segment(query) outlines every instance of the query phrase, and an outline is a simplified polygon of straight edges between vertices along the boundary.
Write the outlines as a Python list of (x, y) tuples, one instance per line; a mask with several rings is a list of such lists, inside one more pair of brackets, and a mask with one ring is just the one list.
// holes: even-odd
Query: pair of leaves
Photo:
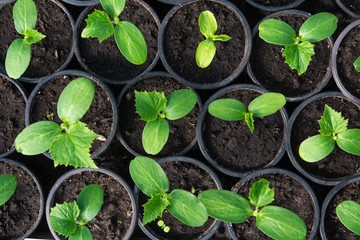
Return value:
[(335, 142), (343, 150), (351, 154), (360, 156), (360, 129), (347, 129), (348, 120), (343, 118), (340, 112), (337, 112), (327, 105), (325, 104), (324, 113), (320, 120), (318, 121), (320, 125), (320, 134), (311, 137), (307, 139), (302, 142), (299, 148), (299, 154), (302, 159), (308, 162), (316, 162), (326, 157), (333, 151), (335, 147)]
[(152, 198), (144, 205), (144, 210), (143, 225), (154, 220), (159, 216), (161, 217), (164, 210), (167, 209), (169, 213), (182, 222), (187, 225), (196, 227), (201, 226), (207, 221), (208, 217), (205, 206), (201, 203), (199, 199), (190, 192), (180, 189), (173, 190), (170, 194), (165, 194), (169, 189), (169, 182), (165, 172), (163, 170), (158, 163), (149, 158), (139, 156), (130, 162), (130, 174), (134, 182), (144, 194)]
[[(147, 46), (144, 38), (140, 30), (133, 24), (127, 21), (119, 21), (118, 18), (125, 6), (125, 0), (101, 0), (101, 4), (106, 12), (95, 9), (94, 13), (90, 14), (86, 20), (87, 26), (82, 32), (81, 36), (82, 38), (97, 37), (100, 43), (114, 34), (116, 43), (120, 51), (129, 62), (138, 65), (143, 64), (147, 58)], [(109, 15), (115, 19), (114, 21), (110, 21)], [(113, 25), (113, 24), (115, 24), (115, 30)]]
[(336, 208), (336, 213), (341, 223), (351, 231), (358, 235), (360, 235), (360, 204), (357, 203), (353, 201), (343, 201), (343, 202), (339, 204)]
[(234, 99), (219, 99), (212, 102), (209, 106), (209, 113), (215, 117), (225, 120), (230, 121), (236, 121), (245, 119), (246, 122), (252, 134), (254, 130), (254, 122), (253, 117), (262, 117), (270, 115), (274, 113), (284, 106), (286, 102), (285, 98), (282, 94), (278, 93), (266, 93), (256, 98), (248, 105), (248, 113), (245, 106), (242, 102)]
[(262, 22), (259, 26), (259, 36), (266, 42), (273, 44), (286, 46), (283, 54), (286, 58), (285, 63), (288, 63), (291, 68), (297, 70), (299, 75), (303, 74), (307, 69), (312, 57), (315, 53), (313, 43), (326, 39), (334, 33), (337, 27), (337, 23), (338, 19), (331, 13), (323, 12), (312, 16), (303, 23), (299, 31), (299, 37), (297, 37), (294, 29), (286, 23), (276, 19), (268, 19)]
[(11, 174), (2, 174), (4, 175), (0, 175), (0, 206), (7, 202), (12, 196), (15, 192), (17, 185), (17, 180), (15, 176)]

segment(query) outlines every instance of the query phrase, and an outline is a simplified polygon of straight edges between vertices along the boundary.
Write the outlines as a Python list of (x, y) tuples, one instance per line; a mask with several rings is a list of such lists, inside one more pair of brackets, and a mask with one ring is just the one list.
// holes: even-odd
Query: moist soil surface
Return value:
[(103, 189), (104, 195), (103, 204), (101, 209), (97, 216), (86, 225), (90, 230), (94, 239), (111, 239), (118, 240), (123, 239), (130, 227), (133, 213), (130, 196), (127, 191), (119, 181), (113, 177), (101, 172), (86, 171), (67, 178), (60, 186), (55, 194), (52, 208), (57, 203), (61, 204), (65, 202), (71, 202), (75, 201), (83, 188), (90, 184), (98, 184)]
[(305, 171), (314, 176), (323, 179), (337, 179), (351, 176), (360, 170), (360, 156), (353, 155), (345, 152), (336, 145), (332, 153), (325, 158), (315, 163), (308, 163), (301, 159), (298, 153), (299, 145), (306, 139), (312, 136), (319, 134), (320, 127), (318, 122), (323, 114), (325, 105), (326, 104), (338, 112), (341, 112), (343, 117), (348, 120), (348, 129), (360, 128), (360, 107), (343, 98), (337, 97), (324, 97), (310, 103), (299, 113), (293, 125), (291, 135), (291, 142), (292, 150), (297, 161)]
[[(209, 173), (195, 164), (181, 161), (172, 161), (170, 162), (162, 163), (161, 166), (165, 172), (169, 179), (169, 189), (168, 193), (175, 189), (182, 189), (191, 192), (193, 186), (195, 190), (195, 195), (198, 196), (203, 191), (210, 189), (217, 189), (215, 181)], [(145, 226), (147, 230), (157, 237), (164, 240), (171, 239), (185, 240), (198, 239), (215, 223), (215, 219), (209, 217), (209, 218), (202, 227), (191, 227), (181, 222), (170, 214), (166, 209), (161, 218), (159, 217)], [(143, 215), (143, 208), (141, 205), (145, 204), (149, 198), (141, 192), (139, 195), (139, 211), (142, 217)], [(170, 231), (166, 234), (157, 224), (158, 220), (163, 220), (166, 226), (170, 226)]]
[(255, 2), (262, 5), (267, 6), (277, 7), (278, 6), (285, 6), (293, 3), (297, 1), (298, 0), (252, 0)]
[[(172, 16), (166, 27), (164, 35), (164, 51), (165, 57), (170, 67), (181, 77), (191, 82), (204, 84), (211, 83), (217, 83), (229, 77), (239, 66), (243, 60), (245, 47), (245, 34), (243, 25), (235, 13), (229, 8), (222, 4), (206, 1), (198, 1), (182, 7)], [(218, 28), (215, 35), (226, 34), (233, 38), (227, 42), (215, 41), (216, 49), (216, 54), (211, 64), (207, 68), (201, 69), (196, 63), (195, 55), (197, 47), (201, 41), (206, 40), (200, 31), (198, 20), (200, 13), (206, 10), (212, 11), (217, 21)]]
[[(272, 92), (278, 92), (283, 94), (287, 97), (298, 97), (311, 92), (315, 89), (320, 86), (331, 62), (331, 50), (327, 39), (316, 43), (314, 49), (315, 53), (312, 57), (306, 72), (299, 76), (297, 70), (292, 70), (289, 65), (285, 61), (285, 57), (283, 56), (284, 46), (276, 45), (267, 43), (259, 37), (257, 32), (253, 40), (253, 47), (250, 59), (251, 68), (258, 82), (267, 89)], [(294, 28), (298, 34), (300, 27), (307, 18), (297, 14), (278, 17), (274, 18), (284, 21)]]
[[(297, 214), (304, 222), (308, 230), (306, 239), (308, 239), (312, 230), (315, 218), (315, 207), (308, 191), (300, 182), (284, 174), (264, 174), (247, 181), (243, 186), (238, 183), (231, 190), (248, 200), (249, 194), (249, 190), (253, 183), (263, 178), (270, 182), (269, 188), (274, 188), (275, 192), (274, 200), (270, 205), (283, 207)], [(256, 226), (256, 218), (251, 216), (248, 220), (240, 224), (232, 224), (235, 233), (238, 239), (249, 240), (268, 240), (272, 239), (260, 231)], [(251, 207), (255, 210), (255, 206)]]
[[(39, 121), (54, 121), (60, 125), (61, 125), (62, 121), (57, 114), (57, 103), (61, 93), (70, 81), (79, 77), (80, 76), (69, 75), (64, 76), (58, 76), (48, 82), (39, 90), (32, 103), (30, 122), (33, 123)], [(95, 91), (94, 98), (89, 109), (80, 121), (88, 124), (89, 129), (93, 130), (96, 134), (104, 136), (106, 140), (110, 134), (113, 121), (113, 114), (112, 107), (109, 96), (101, 86), (94, 82)], [(89, 152), (93, 152), (100, 148), (105, 143), (102, 140), (95, 139)]]
[(26, 102), (23, 96), (18, 88), (8, 80), (0, 76), (0, 133), (0, 154), (10, 151), (13, 147), (13, 144), (17, 135), (25, 128), (25, 112)]
[[(137, 0), (127, 0), (124, 10), (119, 17), (121, 21), (129, 21), (139, 28), (143, 35), (147, 44), (148, 54), (146, 62), (140, 65), (135, 65), (131, 63), (123, 56), (118, 48), (114, 38), (114, 36), (112, 36), (100, 43), (99, 42), (98, 38), (81, 38), (81, 32), (86, 26), (85, 20), (89, 14), (95, 12), (93, 7), (86, 15), (80, 26), (79, 35), (79, 49), (82, 61), (86, 64), (89, 70), (102, 77), (119, 83), (123, 83), (134, 78), (143, 73), (148, 69), (153, 62), (158, 52), (157, 47), (157, 41), (159, 28), (157, 23), (150, 11)], [(95, 9), (104, 11), (100, 4), (95, 6)]]
[[(39, 42), (31, 45), (31, 59), (30, 64), (23, 76), (33, 78), (44, 77), (53, 73), (59, 69), (64, 64), (72, 50), (72, 45), (73, 29), (69, 19), (65, 12), (56, 4), (50, 0), (35, 0), (38, 13), (38, 17), (35, 29), (46, 36), (46, 37)], [(4, 67), (7, 49), (15, 39), (24, 37), (15, 30), (14, 23), (12, 15), (12, 11), (14, 3), (0, 6), (0, 62)]]
[[(205, 148), (213, 160), (223, 167), (234, 171), (243, 172), (255, 170), (263, 167), (272, 162), (280, 150), (284, 135), (284, 124), (280, 112), (276, 112), (275, 114), (261, 118), (254, 118), (254, 132), (252, 134), (244, 120), (238, 121), (227, 121), (213, 117), (211, 114), (207, 113), (204, 121), (203, 136)], [(261, 94), (253, 90), (248, 90), (242, 89), (240, 90), (234, 90), (223, 95), (219, 98), (231, 98), (241, 101), (247, 107), (253, 99)]]
[[(141, 155), (147, 155), (142, 145), (142, 133), (147, 121), (140, 120), (140, 115), (136, 111), (134, 90), (151, 92), (152, 91), (164, 92), (166, 97), (176, 90), (188, 88), (171, 77), (165, 76), (154, 76), (143, 79), (132, 85), (123, 96), (119, 108), (119, 130), (122, 137), (129, 146), (132, 149)], [(177, 120), (168, 120), (170, 132), (168, 140), (164, 147), (156, 156), (159, 157), (169, 156), (178, 154), (191, 144), (196, 137), (196, 124), (200, 111), (199, 106), (197, 103), (192, 111), (184, 117)]]
[(0, 175), (5, 174), (12, 174), (18, 179), (17, 187), (13, 196), (4, 204), (0, 206), (0, 240), (18, 239), (20, 238), (31, 229), (36, 222), (39, 215), (41, 198), (40, 197), (40, 193), (37, 185), (33, 178), (22, 168), (12, 163), (1, 161), (0, 164)]
[(360, 13), (360, 8), (359, 4), (357, 0), (341, 0), (341, 1), (344, 5), (346, 7), (352, 11), (353, 12), (359, 15)]

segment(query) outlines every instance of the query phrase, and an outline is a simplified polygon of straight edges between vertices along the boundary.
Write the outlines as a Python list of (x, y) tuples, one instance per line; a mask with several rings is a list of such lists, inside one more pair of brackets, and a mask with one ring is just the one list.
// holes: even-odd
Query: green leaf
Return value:
[(141, 116), (141, 120), (149, 121), (153, 121), (157, 119), (160, 112), (161, 111), (166, 108), (167, 102), (164, 92), (159, 93), (155, 91), (151, 92), (139, 92), (135, 90), (135, 100), (136, 112)]
[(80, 122), (74, 123), (76, 124), (71, 124), (68, 128), (67, 133), (62, 133), (56, 137), (51, 146), (49, 151), (53, 158), (55, 167), (60, 164), (67, 166), (70, 165), (76, 167), (74, 168), (81, 167), (97, 168), (90, 156), (89, 150), (94, 139), (98, 137), (93, 131), (87, 128), (86, 124)]
[(36, 30), (32, 29), (29, 29), (25, 31), (24, 36), (25, 34), (24, 42), (28, 44), (31, 44), (36, 43), (40, 41), (44, 38), (46, 37), (46, 36)]
[(15, 28), (17, 32), (24, 35), (25, 31), (29, 29), (34, 29), (37, 21), (37, 10), (34, 1), (30, 0), (17, 0), (13, 8), (13, 15)]
[(302, 142), (299, 148), (299, 154), (302, 159), (307, 162), (315, 162), (320, 160), (326, 157), (327, 156), (332, 152), (335, 147), (335, 142), (331, 137), (318, 134), (309, 138), (308, 138)]
[(0, 206), (7, 202), (12, 196), (15, 192), (17, 185), (17, 180), (15, 176), (10, 174), (2, 174), (4, 175), (0, 175)]
[(201, 42), (200, 43), (197, 48), (196, 53), (196, 61), (198, 66), (202, 68), (204, 68), (208, 67), (211, 63), (215, 55), (216, 51), (216, 47), (214, 41), (210, 39), (206, 39)]
[(5, 68), (7, 73), (10, 78), (16, 79), (20, 78), (23, 73), (25, 72), (28, 67), (30, 63), (31, 53), (31, 48), (29, 44), (25, 43), (25, 39), (15, 39), (10, 45), (7, 51), (6, 57), (5, 60)]
[(217, 30), (217, 22), (212, 12), (208, 11), (202, 11), (199, 17), (199, 25), (201, 33), (207, 38), (209, 38), (213, 36)]
[(268, 181), (264, 179), (260, 179), (259, 181), (255, 182), (250, 190), (249, 194), (249, 198), (252, 204), (257, 207), (261, 207), (270, 204), (274, 199), (274, 188), (269, 188), (269, 181)]
[(280, 109), (286, 104), (286, 100), (285, 96), (279, 93), (268, 93), (260, 95), (256, 98), (250, 103), (248, 107), (250, 113), (251, 112), (252, 113), (254, 117), (262, 117), (267, 116), (273, 114)]
[(279, 240), (304, 240), (306, 236), (307, 232), (307, 228), (305, 224), (299, 216), (289, 210), (281, 207), (275, 206), (265, 206), (259, 213), (256, 218), (256, 224), (259, 229), (264, 233), (270, 237)]
[(244, 198), (237, 194), (230, 191), (224, 190), (207, 190), (200, 193), (199, 198), (200, 200), (205, 206), (209, 215), (210, 216), (217, 219), (221, 221), (233, 223), (241, 223), (247, 220), (253, 213), (252, 209), (249, 202)]
[(340, 148), (345, 151), (351, 154), (358, 155), (356, 156), (360, 156), (360, 129), (350, 129), (338, 135), (337, 143)]
[(226, 35), (214, 35), (212, 38), (212, 40), (216, 41), (219, 40), (224, 42), (228, 41), (232, 39), (230, 36)]
[(225, 120), (230, 121), (234, 121), (241, 120), (245, 118), (245, 114), (247, 113), (245, 105), (241, 102), (237, 100), (233, 99), (219, 99), (210, 103), (208, 111), (209, 111), (209, 113), (215, 117)]
[(286, 58), (285, 64), (287, 62), (292, 69), (296, 69), (298, 71), (298, 75), (300, 75), (306, 72), (308, 66), (311, 60), (311, 57), (315, 54), (314, 49), (314, 45), (308, 42), (303, 42), (299, 44), (293, 44), (286, 46), (284, 51), (283, 54)]
[(249, 129), (251, 132), (252, 134), (254, 130), (254, 123), (253, 114), (251, 113), (247, 113), (246, 112), (245, 117), (246, 125), (247, 123)]
[(337, 24), (338, 20), (335, 15), (332, 14), (327, 12), (323, 12), (314, 15), (305, 21), (300, 28), (299, 33), (299, 35), (302, 41), (307, 41), (311, 43), (317, 42), (327, 38), (331, 36), (335, 31), (337, 27)]
[(71, 203), (56, 204), (56, 206), (52, 208), (51, 209), (49, 217), (52, 227), (52, 229), (58, 233), (58, 234), (63, 235), (66, 237), (68, 237), (76, 231), (76, 220), (80, 213), (79, 207), (78, 206), (75, 201)]
[(360, 204), (357, 203), (352, 201), (343, 201), (343, 202), (339, 204), (336, 208), (336, 213), (339, 219), (344, 226), (354, 233), (358, 235), (360, 235)]
[(124, 0), (102, 0), (100, 1), (102, 6), (108, 14), (112, 16), (113, 18), (118, 17), (123, 10), (125, 6), (126, 1)]
[(130, 22), (126, 21), (121, 21), (116, 24), (115, 29), (115, 40), (119, 49), (126, 59), (130, 62), (136, 65), (142, 64), (146, 61), (147, 57), (147, 46), (144, 37), (139, 29), (135, 25)]
[(87, 19), (85, 19), (87, 25), (83, 30), (81, 34), (82, 39), (83, 38), (96, 37), (98, 38), (100, 43), (106, 39), (114, 34), (114, 27), (110, 20), (108, 15), (103, 11), (102, 11), (95, 9), (94, 13), (90, 14)]
[(295, 30), (285, 22), (275, 19), (270, 19), (263, 21), (259, 26), (259, 37), (261, 38), (265, 41), (272, 44), (281, 45), (289, 45), (295, 43), (296, 35)]
[(143, 205), (144, 209), (144, 215), (142, 223), (144, 225), (154, 220), (159, 216), (162, 217), (162, 214), (163, 212), (169, 204), (169, 202), (166, 198), (162, 198), (163, 194), (162, 193), (158, 193), (158, 194), (153, 195), (151, 199), (145, 204)]
[(197, 96), (192, 90), (186, 89), (182, 89), (174, 92), (170, 94), (167, 98), (167, 103), (166, 108), (162, 110), (164, 112), (167, 119), (172, 120), (176, 120), (181, 118), (188, 114), (194, 107), (197, 101)]
[(57, 110), (59, 117), (63, 122), (68, 123), (74, 123), (78, 121), (82, 118), (89, 108), (91, 104), (94, 97), (94, 86), (91, 80), (81, 77), (83, 78), (78, 78), (70, 82), (65, 88), (62, 92), (60, 96), (58, 101)]
[(62, 133), (62, 128), (54, 122), (48, 121), (41, 121), (32, 124), (25, 128), (16, 138), (14, 144), (17, 151), (25, 155), (34, 155), (42, 153), (48, 150), (51, 146), (51, 145), (55, 138), (57, 136)]
[(93, 240), (92, 234), (91, 233), (89, 229), (85, 226), (77, 226), (76, 230), (73, 234), (69, 236), (69, 240)]
[(148, 122), (145, 126), (142, 135), (142, 143), (145, 151), (149, 154), (155, 155), (160, 152), (166, 143), (168, 139), (169, 135), (169, 125), (166, 119), (159, 118), (154, 121)]
[(205, 207), (199, 199), (195, 196), (189, 192), (180, 189), (176, 189), (171, 192), (168, 198), (170, 204), (167, 208), (170, 214), (185, 224), (190, 226), (197, 227), (204, 225), (208, 218), (208, 215)]
[(337, 112), (327, 105), (325, 105), (324, 111), (323, 115), (319, 121), (320, 127), (321, 129), (318, 131), (322, 134), (320, 135), (328, 136), (332, 135), (334, 133), (340, 133), (344, 132), (347, 128), (348, 122), (348, 120), (342, 117), (340, 112)]
[(130, 162), (129, 170), (132, 179), (142, 192), (148, 196), (159, 194), (163, 194), (169, 190), (169, 182), (166, 174), (159, 164), (152, 159), (147, 157), (138, 156)]
[(95, 184), (90, 184), (83, 188), (79, 195), (77, 199), (77, 204), (80, 210), (80, 214), (79, 218), (83, 221), (88, 222), (94, 218), (98, 213), (102, 207), (104, 194), (102, 189), (99, 185)]
[(357, 71), (360, 72), (360, 57), (358, 57), (354, 63), (354, 66)]

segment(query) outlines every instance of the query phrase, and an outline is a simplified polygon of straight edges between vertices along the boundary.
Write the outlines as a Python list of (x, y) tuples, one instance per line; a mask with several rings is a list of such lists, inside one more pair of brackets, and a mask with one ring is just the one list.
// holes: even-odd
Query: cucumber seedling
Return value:
[(7, 202), (12, 196), (15, 192), (17, 185), (17, 180), (15, 176), (11, 174), (2, 174), (4, 175), (0, 175), (0, 206)]
[(360, 204), (357, 203), (353, 201), (348, 200), (340, 203), (336, 208), (336, 212), (337, 216), (342, 224), (351, 231), (356, 234), (360, 236), (360, 220), (359, 222), (360, 216)]

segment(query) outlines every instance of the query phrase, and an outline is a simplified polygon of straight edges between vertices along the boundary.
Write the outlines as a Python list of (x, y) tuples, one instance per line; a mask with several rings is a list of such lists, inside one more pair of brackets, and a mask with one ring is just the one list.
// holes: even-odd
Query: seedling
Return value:
[(360, 236), (360, 204), (357, 203), (353, 201), (343, 201), (343, 202), (339, 204), (336, 208), (336, 213), (341, 223), (347, 228), (354, 233)]
[(360, 129), (347, 129), (348, 120), (343, 118), (340, 112), (337, 112), (327, 105), (325, 105), (324, 111), (323, 115), (319, 121), (320, 129), (320, 134), (308, 138), (302, 142), (299, 148), (299, 154), (301, 158), (307, 162), (316, 162), (326, 157), (333, 151), (335, 147), (335, 142), (344, 151), (355, 155), (360, 156)]
[(60, 164), (66, 165), (71, 165), (75, 167), (84, 167), (97, 168), (90, 156), (89, 150), (93, 141), (98, 135), (88, 128), (86, 124), (79, 121), (88, 110), (94, 97), (94, 87), (93, 82), (85, 78), (79, 78), (70, 82), (64, 89), (59, 98), (57, 108), (57, 113), (59, 117), (63, 122), (60, 127), (57, 123), (50, 121), (42, 121), (34, 123), (25, 128), (17, 137), (14, 144), (17, 151), (25, 155), (34, 155), (42, 153), (48, 150), (54, 160), (55, 167)]
[(245, 119), (245, 120), (252, 134), (254, 130), (254, 121), (253, 117), (262, 117), (270, 115), (274, 113), (284, 106), (286, 102), (284, 95), (277, 93), (266, 93), (255, 98), (249, 105), (247, 112), (245, 105), (241, 102), (237, 100), (228, 98), (220, 99), (214, 101), (210, 103), (208, 111), (213, 116), (224, 120), (231, 121), (236, 121)]
[[(202, 192), (199, 196), (199, 198), (206, 208), (209, 215), (214, 218), (225, 222), (236, 223), (241, 223), (246, 221), (252, 216), (256, 217), (256, 225), (260, 231), (272, 238), (279, 240), (301, 240), (305, 239), (307, 232), (307, 228), (301, 218), (291, 211), (282, 207), (269, 205), (274, 199), (274, 189), (269, 188), (269, 183), (266, 179), (261, 179), (254, 183), (249, 193), (249, 201), (237, 194), (233, 192), (225, 190), (207, 190)], [(255, 206), (255, 210), (252, 209), (250, 203)]]
[(199, 25), (201, 33), (207, 38), (201, 42), (198, 46), (196, 53), (196, 61), (198, 66), (202, 68), (208, 67), (211, 63), (215, 55), (216, 51), (215, 41), (219, 40), (224, 42), (228, 41), (232, 38), (227, 35), (215, 35), (217, 28), (217, 22), (212, 12), (208, 11), (203, 11), (199, 17)]
[[(94, 13), (90, 14), (86, 20), (87, 25), (81, 34), (81, 38), (97, 37), (100, 43), (111, 36), (114, 35), (116, 43), (120, 51), (128, 61), (136, 65), (143, 64), (147, 58), (147, 46), (144, 38), (141, 32), (133, 23), (126, 21), (120, 21), (119, 16), (121, 14), (125, 7), (126, 0), (100, 0), (101, 4), (106, 12), (95, 9)], [(110, 20), (109, 16), (114, 20)]]
[(144, 225), (154, 220), (159, 216), (162, 217), (163, 210), (167, 209), (170, 214), (185, 224), (190, 226), (197, 227), (202, 226), (207, 221), (208, 217), (205, 207), (196, 196), (189, 192), (181, 189), (172, 190), (171, 193), (167, 193), (169, 190), (169, 180), (160, 165), (150, 158), (138, 156), (130, 162), (130, 174), (134, 182), (144, 194), (151, 197), (147, 203), (143, 205), (144, 209), (144, 213), (142, 223)]
[(17, 185), (17, 180), (15, 176), (10, 174), (2, 174), (4, 175), (0, 175), (0, 206), (7, 202), (12, 196), (15, 192)]
[(299, 75), (303, 74), (307, 69), (308, 65), (310, 64), (311, 58), (315, 53), (313, 43), (326, 39), (334, 33), (337, 27), (337, 23), (338, 19), (332, 14), (327, 12), (323, 12), (314, 15), (305, 21), (300, 28), (298, 37), (297, 37), (294, 29), (285, 22), (275, 19), (268, 19), (262, 22), (259, 26), (259, 36), (265, 41), (272, 44), (281, 45), (285, 45), (285, 50), (282, 52), (286, 59), (285, 63), (288, 63), (292, 69), (296, 69)]
[(139, 92), (135, 90), (135, 100), (136, 112), (141, 116), (141, 120), (147, 121), (142, 134), (142, 143), (145, 150), (148, 154), (154, 155), (160, 152), (168, 140), (169, 132), (169, 125), (167, 120), (176, 120), (181, 118), (188, 114), (194, 107), (197, 101), (197, 97), (195, 93), (188, 89), (181, 89), (183, 90), (178, 90), (165, 97), (164, 91), (160, 93), (155, 91), (151, 92)]
[(170, 227), (166, 226), (164, 222), (165, 221), (159, 220), (157, 223), (159, 227), (161, 227), (165, 233), (168, 233), (170, 231)]
[(28, 67), (30, 63), (31, 55), (31, 44), (39, 42), (47, 36), (40, 33), (34, 29), (36, 25), (37, 19), (37, 11), (35, 3), (31, 0), (18, 0), (15, 4), (13, 8), (13, 16), (15, 28), (18, 33), (25, 36), (23, 38), (19, 38), (13, 41), (8, 48), (5, 60), (5, 68), (8, 75), (9, 76), (14, 79), (18, 79), (25, 72)]
[(102, 206), (103, 202), (103, 191), (100, 186), (95, 184), (91, 184), (82, 189), (76, 201), (70, 203), (56, 204), (56, 206), (52, 208), (49, 216), (52, 227), (52, 230), (56, 231), (59, 234), (69, 238), (71, 240), (76, 239), (91, 240), (93, 239), (92, 235), (90, 231), (86, 226), (87, 223), (96, 217)]

